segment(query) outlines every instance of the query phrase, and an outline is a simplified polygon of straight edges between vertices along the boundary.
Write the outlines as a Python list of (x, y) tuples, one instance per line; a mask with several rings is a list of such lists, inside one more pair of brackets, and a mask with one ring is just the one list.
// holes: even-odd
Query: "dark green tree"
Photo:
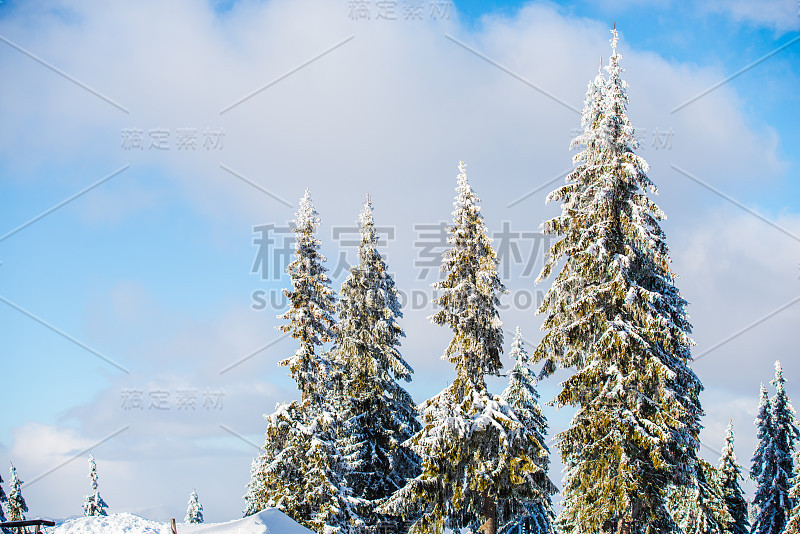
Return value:
[(442, 357), (455, 365), (456, 379), (441, 392), (421, 405), (423, 428), (409, 440), (412, 448), (422, 459), (422, 472), (391, 497), (378, 511), (405, 517), (420, 517), (412, 526), (411, 533), (442, 533), (445, 527), (462, 528), (479, 521), (485, 534), (497, 534), (498, 522), (503, 522), (501, 503), (507, 501), (534, 501), (547, 491), (537, 476), (542, 470), (537, 463), (546, 452), (544, 446), (520, 422), (507, 402), (487, 390), (485, 375), (498, 373), (502, 366), (500, 359), (503, 337), (498, 311), (498, 294), (505, 290), (497, 273), (497, 257), (491, 246), (477, 197), (467, 180), (465, 165), (460, 163), (453, 224), (448, 230), (449, 249), (444, 253), (441, 269), (445, 278), (433, 285), (440, 293), (436, 300), (439, 310), (431, 317), (432, 323), (450, 327), (454, 334)]
[(347, 533), (360, 524), (355, 508), (361, 501), (353, 497), (345, 478), (347, 467), (337, 447), (338, 418), (331, 394), (333, 369), (329, 354), (322, 350), (322, 344), (335, 338), (333, 310), (335, 300), (324, 265), (325, 257), (319, 252), (320, 242), (314, 235), (320, 222), (307, 190), (295, 219), (295, 259), (287, 268), (293, 289), (285, 291), (291, 308), (281, 317), (289, 322), (280, 328), (300, 341), (300, 346), (293, 356), (279, 363), (287, 366), (301, 393), (301, 400), (278, 405), (274, 413), (268, 416), (264, 452), (253, 460), (245, 501), (245, 515), (253, 514), (267, 507), (276, 507), (300, 523), (321, 534)]
[(748, 505), (739, 481), (744, 478), (741, 473), (741, 468), (737, 460), (734, 450), (734, 442), (735, 438), (732, 421), (727, 427), (725, 443), (717, 470), (719, 474), (719, 480), (727, 510), (731, 517), (731, 522), (726, 530), (726, 534), (745, 534), (749, 533)]
[(589, 86), (582, 121), (584, 132), (572, 142), (584, 149), (573, 158), (576, 166), (563, 185), (550, 194), (547, 201), (562, 201), (562, 214), (544, 223), (544, 232), (561, 236), (551, 247), (539, 281), (558, 270), (539, 310), (545, 317), (543, 328), (547, 332), (533, 353), (534, 361), (545, 361), (544, 376), (560, 368), (575, 368), (575, 373), (564, 381), (555, 406), (575, 406), (577, 410), (568, 428), (555, 437), (567, 472), (562, 491), (564, 507), (557, 521), (562, 534), (613, 529), (621, 532), (664, 533), (677, 529), (668, 511), (666, 492), (671, 485), (693, 485), (702, 411), (698, 400), (702, 385), (690, 367), (691, 328), (685, 309), (687, 304), (676, 287), (665, 235), (658, 223), (665, 215), (646, 194), (657, 190), (647, 175), (648, 164), (634, 152), (638, 145), (627, 112), (628, 101), (614, 29), (606, 80), (599, 74)]
[(369, 524), (376, 524), (383, 519), (374, 512), (374, 508), (419, 473), (419, 458), (408, 448), (401, 445), (420, 429), (415, 405), (409, 393), (398, 384), (398, 380), (410, 381), (413, 370), (398, 351), (404, 333), (398, 322), (402, 315), (395, 284), (378, 249), (378, 236), (374, 225), (372, 203), (368, 198), (360, 218), (359, 262), (352, 267), (341, 288), (338, 303), (338, 343), (332, 352), (338, 376), (334, 381), (340, 406), (339, 416), (342, 421), (338, 444), (347, 466), (346, 479), (355, 497), (365, 500), (359, 515)]
[(775, 377), (771, 384), (776, 387), (776, 393), (769, 403), (769, 416), (762, 416), (763, 399), (756, 422), (759, 426), (759, 445), (754, 458), (754, 464), (750, 475), (754, 474), (758, 484), (753, 503), (757, 510), (757, 514), (751, 529), (752, 534), (781, 534), (787, 526), (794, 501), (789, 494), (791, 488), (794, 468), (793, 457), (795, 450), (795, 442), (799, 436), (795, 415), (785, 390), (785, 383), (780, 362), (775, 362)]

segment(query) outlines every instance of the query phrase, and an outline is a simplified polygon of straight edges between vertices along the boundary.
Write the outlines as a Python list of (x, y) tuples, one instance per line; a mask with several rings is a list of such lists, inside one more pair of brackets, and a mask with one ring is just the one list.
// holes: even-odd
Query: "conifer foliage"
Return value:
[(500, 396), (507, 402), (523, 426), (544, 448), (546, 454), (535, 460), (541, 470), (536, 476), (541, 487), (548, 488), (537, 501), (509, 502), (506, 508), (507, 516), (514, 518), (503, 526), (503, 532), (510, 532), (515, 528), (529, 534), (543, 534), (551, 532), (554, 514), (550, 495), (557, 491), (556, 487), (550, 483), (547, 475), (549, 468), (549, 451), (546, 446), (546, 437), (548, 425), (539, 402), (540, 397), (536, 387), (537, 379), (530, 367), (530, 357), (524, 346), (521, 329), (517, 326), (509, 355), (515, 363), (509, 374), (509, 384)]
[(320, 222), (307, 190), (295, 218), (295, 258), (287, 267), (293, 289), (286, 292), (291, 308), (281, 317), (289, 322), (280, 328), (300, 341), (300, 346), (293, 356), (279, 363), (287, 366), (301, 393), (301, 400), (278, 405), (274, 413), (267, 416), (267, 429), (263, 453), (254, 459), (245, 497), (245, 516), (269, 507), (276, 507), (300, 523), (321, 534), (345, 533), (361, 523), (353, 507), (361, 502), (354, 498), (345, 480), (346, 466), (337, 447), (337, 419), (334, 406), (327, 394), (330, 390), (333, 371), (330, 355), (322, 350), (323, 343), (334, 338), (334, 297), (324, 265), (325, 257), (319, 252), (320, 242), (314, 235)]
[(412, 451), (400, 445), (420, 430), (415, 405), (410, 395), (397, 383), (398, 379), (410, 381), (413, 370), (399, 353), (400, 338), (405, 336), (398, 322), (402, 315), (395, 284), (378, 249), (378, 238), (374, 224), (372, 203), (368, 198), (360, 217), (359, 263), (352, 267), (341, 288), (338, 303), (338, 341), (333, 353), (338, 376), (336, 380), (337, 396), (341, 401), (339, 447), (348, 466), (346, 478), (356, 497), (368, 503), (359, 513), (370, 525), (380, 521), (373, 512), (375, 506), (403, 486), (406, 479), (416, 476), (419, 470), (419, 459)]
[(582, 120), (584, 131), (572, 143), (585, 148), (573, 158), (576, 166), (564, 185), (550, 194), (547, 201), (562, 201), (562, 213), (543, 224), (544, 232), (561, 236), (551, 247), (539, 280), (549, 277), (563, 262), (538, 312), (546, 315), (543, 328), (547, 332), (533, 354), (534, 361), (545, 361), (544, 376), (560, 368), (575, 368), (554, 402), (558, 406), (578, 406), (569, 427), (555, 438), (567, 471), (562, 492), (565, 506), (558, 519), (562, 533), (595, 532), (610, 524), (623, 531), (667, 532), (675, 528), (665, 503), (667, 486), (693, 483), (701, 411), (699, 400), (702, 383), (690, 369), (690, 325), (685, 311), (686, 303), (675, 285), (665, 235), (658, 222), (665, 215), (646, 194), (657, 190), (646, 174), (647, 162), (633, 152), (638, 145), (626, 111), (628, 102), (614, 29), (606, 80), (600, 74), (589, 84)]
[[(334, 310), (335, 300), (324, 265), (326, 259), (319, 250), (321, 244), (314, 234), (321, 223), (307, 189), (302, 199), (294, 222), (295, 244), (295, 259), (286, 267), (291, 279), (292, 289), (283, 291), (290, 303), (290, 309), (280, 317), (288, 322), (279, 328), (284, 332), (290, 332), (292, 337), (300, 341), (300, 346), (292, 357), (283, 360), (279, 363), (289, 367), (291, 375), (301, 390), (303, 401), (312, 395), (322, 395), (318, 390), (326, 385), (318, 379), (328, 376), (330, 364), (325, 355), (320, 353), (320, 345), (334, 338)], [(315, 403), (319, 403), (320, 399), (310, 399)]]
[(729, 528), (732, 518), (727, 509), (723, 491), (718, 479), (718, 475), (715, 468), (703, 459), (698, 459), (695, 465), (696, 471), (692, 486), (673, 486), (669, 492), (669, 499), (672, 516), (683, 534), (725, 534)]
[(793, 484), (789, 495), (792, 500), (793, 498), (794, 505), (789, 514), (789, 521), (786, 526), (785, 533), (788, 534), (800, 534), (800, 451), (795, 453), (794, 462), (794, 473)]
[(98, 479), (96, 463), (91, 453), (89, 459), (90, 470), (89, 477), (91, 481), (91, 493), (85, 497), (83, 508), (85, 516), (107, 516), (106, 508), (109, 506), (107, 504), (100, 495), (98, 487)]
[(727, 510), (731, 517), (731, 521), (726, 530), (726, 534), (745, 534), (749, 533), (748, 505), (739, 481), (743, 478), (734, 450), (734, 442), (735, 436), (732, 422), (727, 426), (725, 443), (717, 470), (719, 477), (719, 482)]
[(186, 515), (184, 519), (184, 523), (195, 524), (199, 524), (203, 522), (203, 506), (199, 503), (198, 496), (195, 490), (193, 488), (188, 502)]
[(462, 528), (477, 520), (483, 522), (482, 531), (488, 534), (495, 534), (506, 502), (535, 501), (547, 491), (536, 475), (542, 471), (538, 464), (540, 457), (546, 454), (543, 444), (522, 425), (507, 402), (487, 390), (485, 374), (499, 372), (503, 336), (497, 308), (499, 301), (498, 296), (504, 289), (497, 273), (497, 258), (491, 246), (479, 205), (479, 199), (468, 183), (465, 164), (460, 163), (453, 226), (448, 228), (448, 250), (444, 253), (442, 265), (443, 280), (433, 285), (439, 292), (436, 302), (440, 309), (431, 318), (433, 323), (450, 327), (454, 334), (442, 357), (455, 364), (456, 380), (441, 392), (421, 405), (423, 428), (409, 440), (413, 450), (422, 458), (422, 472), (393, 495), (378, 511), (406, 517), (418, 517), (411, 529), (412, 533), (442, 533), (446, 524), (452, 528)]
[(24, 514), (28, 512), (28, 508), (24, 498), (21, 492), (22, 481), (18, 478), (16, 470), (12, 463), (10, 470), (10, 485), (7, 503), (8, 521), (22, 521), (26, 519)]
[(336, 448), (333, 430), (334, 420), (329, 412), (309, 413), (307, 403), (294, 402), (279, 405), (274, 413), (267, 416), (267, 430), (263, 453), (253, 461), (248, 491), (245, 497), (245, 515), (250, 515), (269, 507), (276, 507), (297, 521), (320, 533), (348, 532), (349, 525), (355, 517), (349, 491), (344, 480), (345, 465)]
[[(771, 406), (767, 390), (763, 383), (760, 385), (760, 397), (757, 415), (754, 423), (757, 428), (757, 436), (758, 444), (751, 461), (750, 478), (757, 482), (760, 478), (765, 467), (769, 467), (767, 460), (771, 446), (774, 431)], [(766, 479), (769, 480), (773, 475), (771, 472)]]
[[(3, 480), (1, 475), (0, 477), (0, 522), (4, 522), (7, 520), (5, 514), (4, 509), (7, 504), (8, 498), (2, 487)], [(0, 528), (0, 532), (7, 533), (8, 531), (5, 527)]]
[(775, 362), (775, 377), (771, 383), (776, 389), (776, 393), (769, 403), (765, 402), (766, 393), (762, 387), (761, 401), (757, 420), (759, 445), (754, 456), (751, 476), (757, 480), (757, 488), (753, 503), (758, 511), (751, 530), (752, 534), (781, 534), (787, 525), (794, 502), (789, 493), (791, 488), (794, 468), (793, 455), (795, 451), (795, 442), (799, 436), (796, 417), (785, 390), (785, 383), (780, 362)]

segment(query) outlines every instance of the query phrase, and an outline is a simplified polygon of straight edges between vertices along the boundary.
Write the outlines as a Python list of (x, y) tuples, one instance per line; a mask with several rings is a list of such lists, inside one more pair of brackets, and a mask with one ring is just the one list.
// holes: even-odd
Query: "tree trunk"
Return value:
[(489, 497), (485, 491), (483, 494), (483, 514), (485, 518), (484, 524), (480, 527), (479, 532), (483, 534), (497, 534), (497, 511), (495, 501)]
[(620, 516), (617, 521), (617, 530), (616, 534), (630, 534), (630, 530), (629, 525), (624, 516)]

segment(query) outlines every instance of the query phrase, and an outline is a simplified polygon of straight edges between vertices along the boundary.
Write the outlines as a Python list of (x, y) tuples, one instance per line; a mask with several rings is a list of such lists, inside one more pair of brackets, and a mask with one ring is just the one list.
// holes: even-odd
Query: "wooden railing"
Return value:
[[(41, 532), (41, 527), (48, 526), (46, 527), (55, 526), (55, 522), (42, 519), (36, 519), (34, 520), (12, 521), (0, 523), (0, 528), (9, 528), (16, 529), (17, 534), (28, 534)], [(35, 527), (36, 530), (28, 531), (27, 527)]]

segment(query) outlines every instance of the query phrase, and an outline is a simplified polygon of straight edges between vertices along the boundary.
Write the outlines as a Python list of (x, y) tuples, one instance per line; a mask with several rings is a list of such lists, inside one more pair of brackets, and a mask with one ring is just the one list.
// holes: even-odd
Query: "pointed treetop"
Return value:
[(371, 227), (374, 225), (373, 214), (373, 205), (371, 201), (371, 197), (369, 193), (366, 194), (366, 200), (364, 204), (364, 208), (359, 218), (362, 226), (367, 227), (367, 226)]
[(309, 189), (306, 189), (302, 198), (299, 204), (299, 209), (296, 215), (296, 219), (297, 229), (316, 228), (320, 222), (311, 197)]
[[(735, 434), (732, 419), (731, 419), (726, 429), (725, 444), (722, 452), (721, 463), (727, 455), (731, 455), (735, 457), (733, 454), (733, 445), (735, 438)], [(730, 452), (728, 451), (730, 448)]]
[(459, 166), (458, 164), (459, 172), (457, 179), (458, 185), (460, 186), (464, 185), (468, 187), (467, 174), (467, 169), (466, 171), (467, 164), (463, 161), (459, 161)]
[(615, 28), (615, 24), (614, 23), (614, 27), (611, 31), (612, 35), (610, 42), (612, 46), (612, 57), (617, 55), (618, 36), (618, 32)]
[(480, 199), (475, 193), (468, 180), (466, 169), (466, 163), (459, 161), (459, 173), (457, 177), (457, 185), (456, 189), (457, 193), (454, 203), (455, 211), (453, 212), (454, 218), (454, 223), (458, 225), (458, 220), (465, 215), (468, 221), (475, 217), (482, 219), (481, 213)]
[(510, 352), (510, 356), (515, 357), (516, 362), (520, 365), (527, 365), (530, 361), (530, 357), (527, 351), (525, 350), (520, 327), (516, 325), (515, 334), (512, 343), (512, 347)]
[(736, 458), (733, 447), (735, 436), (732, 419), (731, 418), (728, 425), (726, 430), (725, 445), (723, 448), (722, 455), (720, 459), (720, 469), (724, 462), (726, 457), (732, 457), (734, 462)]
[(778, 393), (780, 394), (784, 389), (785, 380), (783, 376), (782, 369), (781, 365), (779, 360), (775, 360), (775, 378), (771, 382), (772, 385), (776, 387)]

